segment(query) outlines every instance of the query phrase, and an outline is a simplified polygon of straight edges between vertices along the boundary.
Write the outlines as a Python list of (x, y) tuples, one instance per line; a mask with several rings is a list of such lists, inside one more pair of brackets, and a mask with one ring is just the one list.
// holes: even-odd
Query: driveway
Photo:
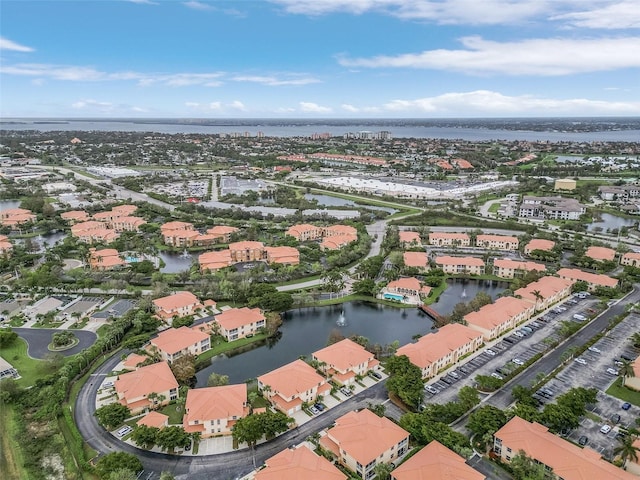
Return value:
[(57, 329), (18, 328), (17, 328), (12, 328), (16, 333), (28, 343), (28, 355), (33, 358), (42, 359), (49, 353), (59, 353), (64, 356), (70, 356), (78, 353), (94, 344), (97, 338), (96, 333), (84, 330), (71, 330), (80, 341), (77, 345), (67, 350), (52, 352), (47, 348), (52, 340), (52, 335), (61, 331)]

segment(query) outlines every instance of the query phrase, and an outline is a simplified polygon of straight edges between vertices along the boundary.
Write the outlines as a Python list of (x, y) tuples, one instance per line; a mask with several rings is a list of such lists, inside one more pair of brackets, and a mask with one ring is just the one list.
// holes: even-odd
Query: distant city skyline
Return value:
[(2, 0), (0, 7), (0, 115), (4, 118), (38, 117), (51, 118), (178, 118), (411, 118), (625, 116), (640, 116), (640, 9), (636, 0), (260, 0), (210, 1), (138, 0), (73, 1)]

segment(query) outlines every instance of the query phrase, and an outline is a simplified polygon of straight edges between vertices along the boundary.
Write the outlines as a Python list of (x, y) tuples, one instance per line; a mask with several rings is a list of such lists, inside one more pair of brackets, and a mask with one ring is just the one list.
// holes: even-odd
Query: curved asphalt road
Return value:
[(72, 348), (66, 350), (56, 351), (49, 351), (48, 346), (52, 340), (52, 335), (66, 330), (54, 329), (24, 328), (13, 328), (12, 330), (27, 342), (28, 348), (28, 355), (33, 358), (42, 359), (48, 354), (53, 353), (58, 353), (64, 356), (70, 356), (78, 353), (94, 344), (97, 338), (96, 333), (84, 330), (68, 330), (74, 333), (79, 340), (78, 344)]
[[(102, 455), (114, 451), (124, 451), (136, 455), (144, 465), (145, 473), (141, 478), (147, 478), (148, 473), (167, 471), (190, 480), (201, 480), (214, 478), (218, 480), (236, 479), (250, 472), (253, 468), (251, 451), (247, 449), (216, 455), (183, 457), (174, 455), (167, 455), (138, 449), (117, 439), (101, 427), (94, 416), (97, 387), (104, 377), (119, 363), (122, 352), (118, 352), (97, 369), (81, 389), (75, 403), (74, 418), (80, 432), (87, 443)], [(339, 405), (325, 412), (299, 427), (256, 447), (256, 465), (262, 465), (267, 458), (292, 445), (299, 443), (312, 434), (332, 425), (335, 419), (353, 410), (366, 407), (368, 403), (381, 403), (388, 398), (382, 381), (363, 392), (350, 398)]]

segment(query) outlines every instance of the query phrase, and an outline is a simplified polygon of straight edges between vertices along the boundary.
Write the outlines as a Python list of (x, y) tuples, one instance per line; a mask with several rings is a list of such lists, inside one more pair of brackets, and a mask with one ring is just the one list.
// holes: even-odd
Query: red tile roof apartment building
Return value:
[(415, 277), (405, 277), (392, 281), (387, 284), (386, 289), (387, 292), (403, 295), (409, 295), (417, 297), (422, 296), (428, 296), (431, 290), (431, 287), (424, 285)]
[(27, 209), (17, 208), (12, 209), (8, 209), (0, 211), (0, 224), (3, 226), (10, 227), (14, 229), (19, 226), (36, 220), (36, 215)]
[(429, 263), (428, 256), (426, 252), (404, 252), (403, 259), (405, 266), (415, 268), (428, 269)]
[(428, 241), (430, 245), (441, 246), (470, 246), (470, 238), (468, 234), (464, 233), (435, 232), (434, 232), (429, 233)]
[(325, 227), (320, 227), (309, 224), (299, 224), (289, 228), (286, 233), (300, 241), (322, 240), (320, 245), (322, 249), (337, 250), (357, 240), (357, 229), (353, 227), (345, 225), (336, 225)]
[(8, 254), (8, 253), (12, 251), (13, 247), (13, 246), (6, 235), (0, 235), (0, 255)]
[(618, 286), (618, 280), (607, 275), (585, 272), (578, 269), (562, 268), (556, 273), (559, 277), (574, 281), (585, 281), (588, 285), (590, 291), (594, 290), (598, 286), (614, 288)]
[[(148, 409), (166, 405), (171, 401), (178, 398), (178, 384), (167, 362), (161, 362), (142, 367), (134, 371), (120, 375), (114, 384), (118, 400), (123, 405), (128, 407), (133, 415), (141, 413)], [(165, 398), (163, 399), (148, 399), (149, 395), (154, 393)]]
[(532, 239), (524, 248), (524, 253), (529, 256), (533, 251), (537, 250), (544, 251), (551, 251), (555, 246), (555, 242), (550, 240), (540, 239)]
[(512, 278), (524, 276), (528, 271), (536, 271), (541, 272), (546, 270), (546, 265), (529, 261), (519, 261), (508, 259), (499, 259), (495, 258), (493, 265), (493, 274), (499, 277), (511, 279)]
[(336, 382), (342, 385), (350, 385), (356, 382), (356, 376), (361, 375), (365, 375), (368, 371), (376, 369), (379, 365), (373, 354), (364, 349), (365, 348), (349, 339), (345, 339), (312, 353), (312, 358), (320, 363), (318, 368), (326, 375)]
[(173, 221), (164, 224), (160, 227), (164, 243), (169, 246), (178, 247), (207, 246), (212, 244), (229, 242), (232, 234), (240, 230), (236, 228), (227, 226), (218, 226), (210, 228), (204, 234), (199, 232), (192, 224), (188, 222)]
[(298, 265), (300, 260), (298, 250), (292, 247), (283, 246), (279, 247), (265, 247), (262, 242), (252, 241), (230, 243), (228, 250), (217, 251), (204, 253), (199, 256), (200, 271), (215, 270), (228, 267), (236, 263), (256, 261), (265, 261), (271, 263), (286, 265)]
[(485, 305), (477, 311), (468, 314), (463, 317), (466, 322), (468, 327), (482, 334), (485, 340), (489, 341), (497, 338), (506, 332), (514, 328), (519, 324), (531, 318), (535, 313), (535, 304), (528, 300), (511, 297), (502, 297), (497, 299), (494, 303)]
[(232, 308), (227, 310), (220, 314), (215, 316), (215, 321), (219, 326), (220, 334), (228, 341), (232, 341), (247, 337), (249, 335), (255, 335), (259, 329), (264, 328), (266, 324), (265, 316), (259, 308), (252, 308), (244, 307), (242, 308)]
[(238, 420), (250, 414), (247, 402), (247, 384), (241, 384), (192, 389), (188, 390), (185, 405), (185, 413), (183, 417), (183, 428), (187, 433), (199, 432), (203, 438), (219, 435), (230, 435), (233, 427)]
[(79, 210), (81, 211), (70, 211), (61, 213), (61, 218), (70, 224), (73, 224), (90, 220), (90, 218), (86, 211)]
[(437, 332), (424, 335), (415, 343), (410, 343), (399, 348), (396, 353), (397, 356), (406, 355), (412, 363), (421, 369), (423, 378), (431, 378), (435, 376), (443, 369), (456, 363), (462, 356), (475, 351), (483, 345), (483, 335), (474, 329), (457, 323), (442, 326)]
[(620, 262), (621, 265), (626, 266), (640, 267), (640, 253), (634, 252), (629, 252), (622, 255)]
[(156, 315), (166, 321), (173, 318), (191, 315), (203, 307), (198, 298), (193, 293), (186, 291), (180, 291), (171, 295), (153, 300)]
[(485, 476), (465, 463), (465, 459), (439, 442), (434, 440), (411, 457), (394, 470), (391, 475), (391, 480), (486, 480)]
[(256, 473), (253, 478), (255, 480), (348, 480), (348, 477), (324, 457), (318, 455), (304, 445), (299, 445), (284, 450), (265, 461), (265, 466)]
[(316, 401), (318, 395), (324, 395), (331, 389), (331, 385), (309, 365), (301, 360), (297, 360), (258, 377), (258, 388), (274, 407), (286, 414), (291, 415), (302, 408), (303, 403), (312, 403)]
[(415, 246), (422, 246), (422, 241), (419, 232), (409, 231), (399, 231), (399, 240), (400, 244), (404, 247)]
[(519, 246), (519, 241), (517, 237), (511, 236), (481, 234), (476, 236), (476, 247), (488, 249), (492, 249), (510, 251), (517, 250)]
[(150, 340), (151, 349), (154, 347), (161, 356), (162, 360), (172, 362), (181, 357), (188, 354), (196, 356), (210, 349), (210, 336), (202, 332), (196, 328), (190, 328), (186, 326), (182, 326), (179, 328), (170, 328), (159, 333), (158, 336)]
[(472, 257), (437, 256), (434, 262), (447, 274), (459, 274), (482, 275), (485, 271), (485, 263), (481, 258)]
[(573, 280), (551, 276), (546, 276), (536, 281), (531, 283), (526, 286), (515, 291), (513, 295), (529, 301), (534, 304), (537, 311), (545, 310), (545, 309), (567, 297), (571, 294), (571, 288), (574, 282)]
[(518, 417), (514, 417), (505, 425), (495, 433), (493, 450), (495, 454), (499, 455), (502, 461), (509, 462), (521, 449), (527, 456), (544, 465), (546, 471), (550, 478), (566, 480), (604, 479), (611, 480), (627, 480), (638, 479), (633, 475), (603, 460), (599, 453), (587, 447), (581, 448), (549, 432), (546, 426), (536, 423), (531, 423)]
[(616, 251), (610, 248), (595, 246), (590, 246), (585, 252), (585, 256), (593, 260), (598, 261), (612, 261), (615, 259)]
[(95, 242), (104, 243), (109, 243), (119, 238), (119, 233), (112, 229), (106, 227), (105, 223), (97, 221), (91, 220), (85, 222), (77, 223), (71, 226), (71, 234), (80, 241), (91, 244)]
[(89, 258), (89, 265), (92, 270), (105, 271), (112, 270), (126, 266), (126, 262), (119, 256), (119, 252), (115, 249), (104, 249), (98, 250), (94, 248), (89, 248), (90, 253)]
[(409, 441), (409, 433), (385, 417), (379, 417), (368, 409), (364, 409), (358, 412), (352, 411), (337, 419), (334, 426), (327, 430), (326, 434), (320, 438), (320, 446), (334, 454), (340, 463), (356, 473), (360, 478), (367, 479), (373, 477), (375, 466), (380, 463), (387, 464), (402, 456), (408, 451)]

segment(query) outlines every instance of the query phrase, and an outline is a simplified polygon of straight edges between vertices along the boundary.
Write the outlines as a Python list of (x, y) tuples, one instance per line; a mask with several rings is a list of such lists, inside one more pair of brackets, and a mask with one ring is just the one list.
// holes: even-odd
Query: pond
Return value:
[(8, 210), (10, 209), (19, 208), (19, 207), (21, 203), (19, 200), (0, 200), (0, 211)]
[[(429, 317), (417, 308), (400, 309), (362, 302), (348, 302), (342, 305), (292, 310), (283, 314), (283, 323), (280, 330), (279, 338), (271, 339), (268, 343), (233, 357), (220, 356), (213, 358), (210, 366), (197, 373), (197, 387), (206, 386), (208, 376), (213, 372), (228, 375), (231, 383), (243, 382), (248, 379), (256, 377), (295, 360), (302, 355), (308, 355), (326, 346), (330, 333), (337, 328), (344, 337), (356, 334), (366, 337), (371, 343), (385, 345), (397, 340), (403, 345), (412, 341), (412, 337), (417, 334), (423, 335), (431, 331), (433, 323)], [(346, 325), (341, 327), (336, 324), (343, 313)]]
[(373, 210), (384, 211), (392, 214), (398, 211), (392, 208), (365, 204), (358, 204), (353, 201), (329, 195), (317, 194), (305, 194), (304, 198), (311, 201), (316, 200), (319, 206), (340, 206), (359, 207)]
[(447, 280), (448, 285), (446, 290), (442, 293), (437, 301), (429, 306), (441, 315), (447, 315), (452, 312), (456, 304), (463, 302), (467, 302), (473, 299), (477, 293), (482, 292), (486, 293), (494, 299), (502, 292), (509, 287), (509, 282), (489, 280), (463, 279), (458, 278)]
[(193, 262), (197, 262), (199, 254), (193, 254), (186, 251), (182, 253), (166, 252), (159, 252), (158, 257), (164, 262), (165, 266), (159, 270), (164, 273), (177, 273), (185, 270), (189, 270)]
[(587, 231), (595, 231), (596, 228), (601, 228), (600, 232), (606, 233), (613, 229), (618, 229), (621, 227), (633, 227), (638, 220), (627, 218), (621, 217), (607, 213), (600, 214), (601, 220), (588, 224)]

